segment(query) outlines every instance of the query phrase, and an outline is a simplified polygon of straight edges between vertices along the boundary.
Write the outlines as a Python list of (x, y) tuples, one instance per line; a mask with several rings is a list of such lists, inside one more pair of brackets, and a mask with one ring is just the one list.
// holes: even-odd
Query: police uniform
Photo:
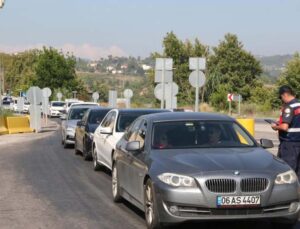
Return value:
[(297, 99), (293, 99), (293, 100), (283, 106), (281, 111), (280, 120), (279, 119), (280, 124), (285, 123), (289, 125), (288, 130), (286, 131), (279, 131), (279, 135), (280, 143), (278, 155), (281, 158), (290, 165), (292, 169), (296, 172), (300, 179), (300, 103)]

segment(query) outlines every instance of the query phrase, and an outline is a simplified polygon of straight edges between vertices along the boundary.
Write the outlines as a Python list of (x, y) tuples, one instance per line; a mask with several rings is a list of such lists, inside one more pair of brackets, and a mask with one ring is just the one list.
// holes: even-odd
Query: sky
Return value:
[(43, 46), (51, 46), (62, 50), (71, 52), (78, 57), (96, 59), (109, 55), (118, 56), (147, 56), (152, 52), (162, 52), (162, 41), (167, 32), (172, 31), (182, 40), (199, 38), (202, 43), (211, 46), (216, 46), (224, 37), (226, 33), (236, 34), (246, 49), (255, 55), (261, 55), (292, 54), (300, 50), (300, 0), (294, 0), (151, 0), (6, 0), (4, 8), (0, 10), (0, 51), (12, 53), (32, 48), (39, 48)]

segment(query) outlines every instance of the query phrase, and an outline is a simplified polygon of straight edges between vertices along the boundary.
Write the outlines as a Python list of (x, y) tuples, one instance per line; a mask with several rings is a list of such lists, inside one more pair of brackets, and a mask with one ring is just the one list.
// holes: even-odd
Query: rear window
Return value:
[(70, 114), (69, 112), (68, 120), (81, 120), (85, 113), (89, 108), (78, 108), (74, 109), (71, 109)]
[(91, 113), (88, 120), (88, 123), (93, 124), (100, 124), (103, 119), (108, 112), (110, 110), (99, 110), (95, 111), (91, 111)]
[(127, 129), (131, 124), (134, 120), (143, 115), (156, 113), (169, 112), (168, 110), (146, 110), (144, 111), (140, 111), (128, 113), (120, 113), (117, 121), (116, 130), (118, 132), (125, 132)]
[(54, 102), (50, 105), (57, 107), (63, 107), (65, 104), (66, 103), (60, 102)]

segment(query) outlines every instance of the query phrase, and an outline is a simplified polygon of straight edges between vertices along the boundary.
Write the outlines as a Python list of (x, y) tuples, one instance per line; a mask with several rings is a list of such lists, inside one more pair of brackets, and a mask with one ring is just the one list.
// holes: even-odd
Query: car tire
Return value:
[(117, 203), (121, 202), (122, 198), (121, 194), (121, 190), (119, 184), (118, 176), (117, 167), (116, 165), (113, 165), (112, 172), (112, 191), (113, 201)]
[(83, 142), (83, 151), (82, 152), (83, 158), (85, 161), (89, 161), (91, 158), (89, 154), (88, 152), (87, 154), (86, 148), (86, 144), (84, 139)]
[(69, 146), (69, 144), (67, 144), (65, 138), (63, 141), (63, 145), (64, 149), (67, 149)]
[(158, 211), (157, 206), (157, 202), (153, 184), (151, 180), (149, 178), (144, 186), (144, 200), (145, 216), (146, 224), (148, 229), (158, 229), (163, 228), (163, 226), (159, 219)]
[(93, 148), (93, 165), (94, 171), (100, 171), (101, 170), (101, 166), (97, 161), (97, 154), (94, 146)]
[(81, 153), (77, 148), (77, 144), (76, 135), (75, 138), (75, 144), (74, 142), (75, 155), (79, 155)]

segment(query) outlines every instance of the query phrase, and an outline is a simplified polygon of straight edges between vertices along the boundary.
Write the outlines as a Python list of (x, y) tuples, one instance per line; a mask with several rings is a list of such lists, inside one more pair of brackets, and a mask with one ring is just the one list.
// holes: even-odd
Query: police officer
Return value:
[(282, 99), (283, 105), (281, 111), (280, 119), (278, 124), (273, 124), (272, 127), (275, 131), (276, 129), (279, 133), (279, 137), (280, 143), (279, 147), (278, 156), (290, 165), (293, 170), (297, 173), (298, 178), (300, 178), (300, 103), (295, 97), (295, 95), (291, 87), (284, 85), (279, 88), (279, 94), (281, 101)]

